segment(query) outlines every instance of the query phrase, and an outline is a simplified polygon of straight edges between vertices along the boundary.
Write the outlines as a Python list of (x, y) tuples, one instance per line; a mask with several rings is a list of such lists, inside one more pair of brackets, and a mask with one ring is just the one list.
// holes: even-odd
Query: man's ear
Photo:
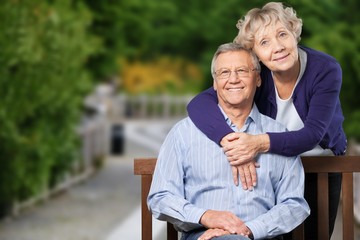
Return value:
[(216, 92), (217, 90), (217, 84), (216, 80), (213, 80), (213, 87)]
[(257, 76), (257, 81), (256, 79), (257, 83), (256, 86), (259, 87), (261, 86), (262, 81), (259, 73)]

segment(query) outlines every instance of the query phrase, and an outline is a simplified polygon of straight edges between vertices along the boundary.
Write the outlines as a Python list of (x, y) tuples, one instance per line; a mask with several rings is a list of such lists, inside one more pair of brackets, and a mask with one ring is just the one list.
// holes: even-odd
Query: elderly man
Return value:
[[(170, 131), (161, 148), (158, 158), (148, 199), (148, 205), (154, 216), (158, 219), (173, 223), (177, 230), (183, 232), (182, 240), (209, 239), (215, 238), (223, 240), (232, 239), (257, 239), (268, 238), (281, 239), (281, 235), (291, 231), (308, 217), (310, 211), (308, 205), (303, 196), (304, 186), (304, 171), (299, 157), (286, 157), (269, 153), (259, 154), (254, 161), (248, 164), (249, 169), (256, 167), (257, 185), (248, 191), (233, 183), (233, 171), (222, 149), (215, 143), (209, 139), (193, 124), (189, 118), (185, 118), (176, 124)], [(217, 93), (220, 108), (224, 118), (234, 131), (256, 134), (268, 132), (279, 132), (285, 130), (283, 126), (272, 119), (260, 114), (253, 100), (256, 89), (261, 85), (259, 62), (253, 53), (234, 43), (229, 43), (220, 46), (214, 55), (211, 66), (213, 78), (213, 86)]]

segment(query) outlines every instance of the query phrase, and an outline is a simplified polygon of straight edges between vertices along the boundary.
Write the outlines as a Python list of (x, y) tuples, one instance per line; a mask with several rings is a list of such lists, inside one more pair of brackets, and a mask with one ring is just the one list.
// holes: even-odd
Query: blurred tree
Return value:
[[(21, 200), (47, 186), (55, 183), (70, 167), (78, 151), (78, 145), (74, 130), (75, 126), (79, 119), (81, 100), (88, 89), (92, 78), (101, 80), (120, 74), (128, 74), (132, 85), (127, 88), (131, 91), (142, 91), (144, 86), (149, 88), (148, 92), (157, 93), (167, 90), (178, 93), (194, 87), (198, 91), (211, 86), (210, 63), (213, 54), (219, 44), (232, 41), (237, 34), (236, 23), (250, 8), (263, 6), (268, 1), (260, 0), (249, 1), (237, 0), (210, 1), (206, 0), (170, 0), (166, 1), (148, 0), (116, 1), (79, 0), (13, 0), (0, 2), (0, 46), (0, 148), (2, 169), (0, 167), (0, 212), (14, 200)], [(358, 33), (360, 29), (360, 18), (356, 11), (360, 9), (360, 4), (357, 0), (333, 1), (289, 0), (289, 4), (295, 9), (304, 22), (301, 44), (323, 51), (335, 57), (343, 67), (343, 84), (341, 99), (346, 119), (344, 124), (348, 137), (354, 137), (360, 140), (360, 100), (357, 96), (360, 89), (360, 74), (356, 67), (360, 65), (360, 41)], [(192, 81), (196, 77), (205, 79), (201, 88), (199, 82)], [(138, 87), (140, 75), (144, 84)]]
[[(161, 55), (179, 56), (199, 65), (205, 76), (203, 88), (207, 88), (212, 84), (209, 69), (209, 65), (213, 53), (219, 44), (232, 41), (237, 33), (235, 25), (237, 20), (245, 14), (251, 8), (263, 6), (267, 1), (263, 0), (247, 1), (232, 0), (216, 1), (199, 0), (195, 1), (173, 0), (166, 1), (146, 0), (120, 1), (107, 1), (85, 0), (95, 13), (95, 20), (93, 24), (94, 33), (103, 37), (104, 47), (101, 53), (93, 58), (90, 64), (96, 77), (104, 78), (110, 74), (117, 74), (119, 58), (127, 60), (122, 62), (138, 61), (140, 59), (149, 61), (160, 58)], [(341, 98), (346, 118), (345, 127), (356, 124), (352, 116), (353, 112), (360, 111), (360, 99), (355, 96), (359, 90), (360, 77), (356, 67), (359, 63), (359, 58), (356, 54), (359, 50), (360, 41), (357, 33), (359, 29), (359, 17), (356, 13), (360, 3), (356, 0), (335, 1), (321, 0), (314, 2), (310, 0), (289, 0), (287, 4), (292, 5), (304, 22), (301, 44), (323, 51), (335, 57), (342, 66), (344, 75)], [(349, 136), (360, 135), (359, 131), (346, 130)]]
[(149, 62), (133, 61), (131, 63), (123, 62), (123, 69), (121, 76), (122, 76), (124, 89), (126, 89), (128, 93), (133, 94), (165, 94), (163, 93), (177, 95), (192, 92), (194, 92), (194, 88), (198, 92), (201, 87), (203, 77), (198, 65), (189, 63), (189, 62), (183, 59), (173, 57), (171, 58), (163, 56)]
[(238, 0), (214, 1), (199, 0), (195, 1), (182, 1), (178, 0), (166, 1), (140, 0), (128, 1), (106, 1), (84, 0), (94, 12), (93, 32), (103, 38), (103, 47), (102, 52), (92, 58), (89, 64), (95, 76), (100, 79), (107, 78), (119, 73), (118, 66), (119, 59), (126, 59), (126, 62), (137, 61), (158, 61), (164, 54), (176, 58), (180, 57), (188, 60), (190, 64), (194, 63), (198, 64), (209, 80), (205, 82), (205, 87), (211, 84), (209, 69), (209, 64), (214, 51), (220, 43), (232, 41), (237, 31), (234, 19), (238, 19), (245, 9), (251, 8), (257, 1), (245, 2), (241, 3), (249, 7), (240, 8)]
[(70, 170), (74, 160), (79, 160), (79, 147), (78, 138), (75, 129), (80, 120), (81, 104), (84, 97), (91, 85), (91, 79), (84, 67), (88, 56), (94, 52), (96, 44), (95, 40), (86, 32), (91, 20), (91, 14), (81, 2), (69, 0), (48, 1), (36, 0), (14, 0), (1, 3), (0, 8), (1, 27), (0, 36), (0, 98), (0, 153), (1, 157), (0, 180), (0, 215), (7, 211), (14, 202), (23, 200), (46, 189), (50, 185), (54, 184)]

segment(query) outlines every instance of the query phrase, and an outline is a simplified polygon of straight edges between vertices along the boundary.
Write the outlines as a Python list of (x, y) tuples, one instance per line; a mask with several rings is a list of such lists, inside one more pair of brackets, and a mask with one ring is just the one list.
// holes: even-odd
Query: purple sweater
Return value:
[[(292, 97), (296, 109), (300, 117), (304, 123), (304, 127), (301, 130), (278, 133), (267, 132), (270, 138), (270, 152), (277, 154), (288, 156), (297, 155), (312, 149), (318, 144), (325, 149), (331, 149), (335, 155), (343, 155), (346, 149), (347, 143), (346, 137), (342, 127), (344, 119), (339, 98), (342, 80), (342, 71), (338, 62), (332, 57), (321, 52), (305, 47), (301, 47), (307, 54), (307, 63), (304, 74), (295, 89)], [(211, 139), (219, 144), (222, 138), (229, 133), (233, 132), (224, 120), (224, 118), (218, 107), (217, 95), (213, 88), (210, 88), (198, 95), (188, 104), (187, 109), (190, 117), (194, 124)], [(262, 64), (261, 76), (262, 84), (257, 90), (255, 97), (255, 102), (260, 112), (274, 119), (276, 119), (277, 109), (274, 84), (270, 70)]]

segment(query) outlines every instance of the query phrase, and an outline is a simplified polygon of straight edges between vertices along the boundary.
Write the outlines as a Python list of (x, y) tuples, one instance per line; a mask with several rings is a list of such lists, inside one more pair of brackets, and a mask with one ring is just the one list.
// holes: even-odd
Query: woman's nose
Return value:
[(275, 52), (279, 52), (283, 50), (284, 48), (284, 46), (282, 42), (278, 40), (275, 40), (274, 43), (273, 47), (274, 51)]

